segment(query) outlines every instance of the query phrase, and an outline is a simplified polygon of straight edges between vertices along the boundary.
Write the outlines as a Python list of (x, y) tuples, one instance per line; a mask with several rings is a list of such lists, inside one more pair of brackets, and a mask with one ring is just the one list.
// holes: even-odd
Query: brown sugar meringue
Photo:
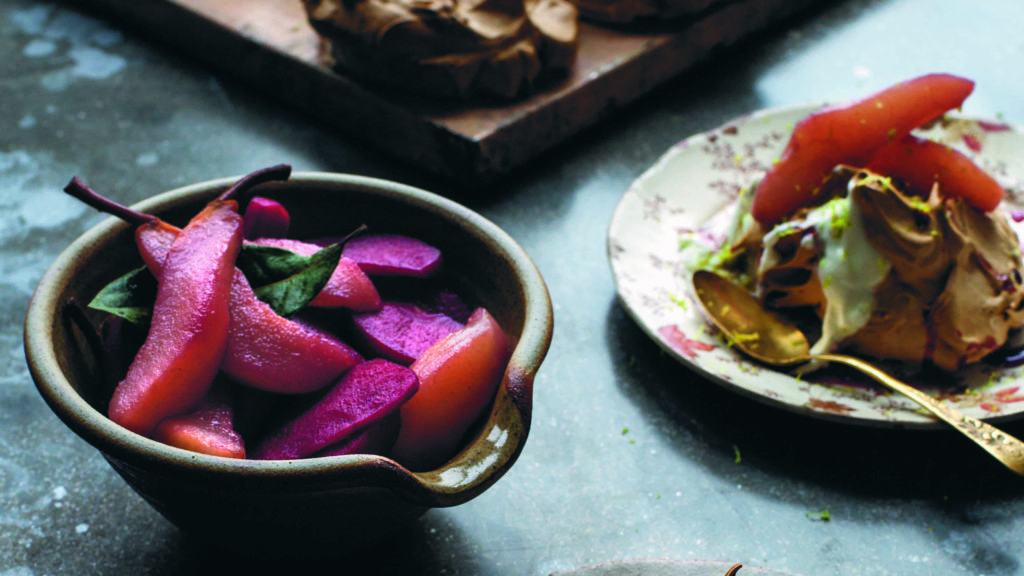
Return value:
[(628, 24), (639, 20), (664, 20), (698, 13), (723, 0), (572, 0), (579, 10), (581, 17), (600, 23)]
[(963, 198), (943, 197), (937, 184), (927, 199), (906, 194), (889, 179), (866, 171), (842, 170), (833, 176), (848, 191), (820, 205), (803, 209), (787, 221), (767, 231), (754, 224), (738, 244), (757, 256), (751, 276), (756, 279), (757, 291), (767, 306), (778, 309), (804, 307), (815, 310), (822, 320), (822, 335), (812, 351), (825, 352), (839, 349), (874, 358), (916, 364), (928, 361), (945, 370), (953, 370), (982, 359), (1005, 343), (1011, 331), (1024, 326), (1024, 267), (1019, 240), (1001, 207), (987, 214), (970, 206)]
[(462, 98), (485, 96), (513, 99), (533, 92), (541, 79), (568, 71), (575, 60), (578, 42), (578, 11), (565, 0), (304, 0), (308, 19), (325, 44), (331, 65), (351, 74), (422, 94)]

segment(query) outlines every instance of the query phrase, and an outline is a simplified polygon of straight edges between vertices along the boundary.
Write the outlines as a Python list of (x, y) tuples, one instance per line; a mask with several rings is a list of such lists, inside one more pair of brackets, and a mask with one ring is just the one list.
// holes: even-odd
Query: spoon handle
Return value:
[(853, 357), (835, 354), (819, 354), (813, 358), (831, 362), (842, 363), (861, 371), (888, 388), (909, 398), (917, 403), (937, 417), (946, 422), (983, 448), (1013, 472), (1024, 475), (1024, 442), (978, 419), (970, 417), (911, 386), (896, 379), (870, 364)]

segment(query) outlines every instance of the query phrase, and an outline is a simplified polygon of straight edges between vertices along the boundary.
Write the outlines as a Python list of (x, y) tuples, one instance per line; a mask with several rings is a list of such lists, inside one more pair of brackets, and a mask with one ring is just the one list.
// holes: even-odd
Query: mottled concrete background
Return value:
[[(852, 98), (923, 72), (946, 71), (973, 77), (979, 85), (966, 111), (1024, 125), (1023, 4), (1013, 0), (851, 0), (837, 3), (725, 52), (503, 181), (464, 200), (510, 232), (533, 256), (549, 284), (556, 312), (556, 338), (536, 385), (534, 429), (518, 465), (490, 491), (464, 506), (431, 512), (388, 544), (327, 563), (329, 573), (537, 575), (620, 558), (652, 557), (735, 561), (807, 575), (1023, 575), (1024, 568), (1024, 485), (953, 434), (868, 430), (802, 419), (736, 396), (696, 377), (661, 353), (618, 306), (603, 244), (609, 220), (621, 193), (674, 142), (767, 106)], [(33, 387), (22, 351), (22, 321), (35, 283), (60, 250), (103, 217), (61, 194), (61, 187), (76, 174), (116, 201), (128, 203), (190, 183), (288, 161), (298, 170), (322, 170), (383, 177), (445, 193), (451, 187), (319, 124), (317, 120), (78, 9), (73, 2), (0, 0), (0, 456), (0, 576), (309, 572), (314, 561), (278, 566), (225, 554), (213, 543), (191, 542), (129, 490), (99, 455), (54, 418)], [(1024, 438), (1018, 422), (1006, 430)]]

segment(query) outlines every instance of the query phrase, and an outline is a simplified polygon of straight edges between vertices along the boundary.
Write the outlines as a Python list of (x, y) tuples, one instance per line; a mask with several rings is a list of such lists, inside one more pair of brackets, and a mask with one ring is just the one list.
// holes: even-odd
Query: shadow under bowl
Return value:
[[(101, 452), (109, 463), (149, 504), (186, 533), (262, 553), (272, 550), (285, 553), (327, 546), (334, 550), (359, 547), (405, 527), (430, 508), (455, 506), (471, 500), (492, 486), (518, 460), (530, 428), (534, 377), (550, 346), (554, 318), (546, 285), (531, 259), (509, 235), (481, 216), (459, 204), (423, 190), (378, 179), (328, 173), (296, 173), (287, 182), (264, 184), (255, 193), (280, 201), (290, 210), (292, 237), (311, 238), (342, 235), (365, 223), (371, 231), (398, 233), (417, 237), (443, 250), (445, 280), (472, 304), (486, 307), (503, 327), (514, 349), (492, 407), (459, 454), (435, 471), (411, 472), (387, 457), (355, 455), (280, 461), (238, 460), (205, 455), (168, 446), (124, 429), (108, 419), (96, 346), (67, 312), (68, 301), (87, 302), (107, 283), (142, 263), (134, 241), (134, 228), (116, 219), (107, 219), (81, 236), (60, 255), (40, 280), (29, 306), (25, 322), (25, 351), (32, 377), (45, 401), (68, 427)], [(228, 178), (188, 186), (156, 196), (133, 207), (182, 227), (202, 206), (238, 179)], [(89, 318), (95, 326), (102, 317)]]

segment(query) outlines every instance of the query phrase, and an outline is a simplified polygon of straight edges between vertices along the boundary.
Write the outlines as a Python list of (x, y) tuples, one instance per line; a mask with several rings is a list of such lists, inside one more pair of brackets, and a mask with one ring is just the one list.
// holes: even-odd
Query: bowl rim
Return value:
[[(345, 192), (380, 196), (435, 213), (482, 239), (487, 238), (522, 281), (525, 306), (522, 334), (514, 348), (496, 400), (484, 428), (459, 454), (441, 468), (425, 472), (411, 472), (386, 456), (354, 455), (275, 461), (240, 460), (207, 455), (169, 446), (124, 429), (92, 406), (78, 394), (63, 373), (48, 335), (64, 303), (56, 301), (75, 269), (75, 255), (123, 231), (130, 225), (111, 216), (96, 224), (64, 249), (41, 277), (29, 303), (24, 324), (24, 349), (32, 378), (47, 404), (67, 426), (108, 458), (131, 467), (159, 470), (160, 474), (182, 477), (201, 472), (208, 480), (231, 483), (242, 477), (268, 489), (286, 479), (303, 479), (294, 489), (309, 491), (350, 487), (376, 487), (388, 489), (414, 504), (430, 507), (452, 506), (471, 499), (497, 481), (517, 459), (529, 434), (533, 379), (550, 346), (554, 322), (550, 295), (544, 280), (529, 255), (506, 231), (466, 206), (426, 190), (378, 178), (327, 172), (294, 172), (287, 182), (275, 183), (279, 187), (306, 186), (336, 188)], [(166, 210), (203, 196), (212, 196), (240, 179), (236, 176), (204, 181), (173, 189), (131, 205), (142, 213)], [(510, 405), (517, 415), (511, 423), (495, 422), (500, 405)], [(489, 443), (495, 449), (484, 452), (481, 443)]]

